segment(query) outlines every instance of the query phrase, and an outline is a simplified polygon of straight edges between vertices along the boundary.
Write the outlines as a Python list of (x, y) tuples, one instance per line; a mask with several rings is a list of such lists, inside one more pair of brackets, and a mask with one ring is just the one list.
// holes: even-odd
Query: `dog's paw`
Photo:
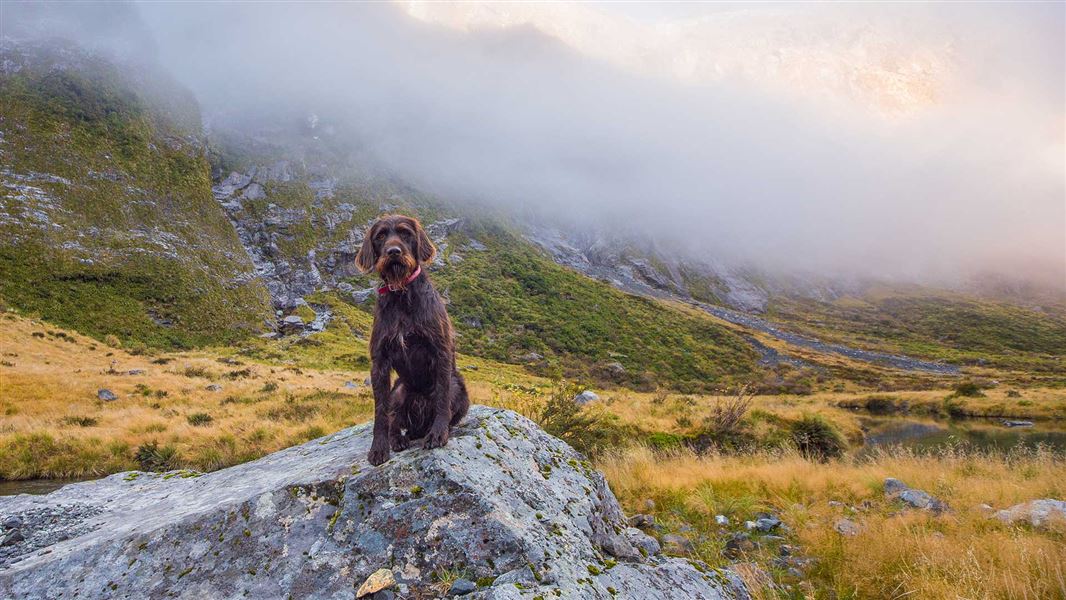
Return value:
[(423, 447), (427, 449), (443, 447), (447, 444), (449, 437), (449, 432), (447, 428), (442, 431), (436, 431), (432, 430), (427, 434), (423, 443)]
[(390, 450), (387, 448), (374, 448), (372, 447), (367, 457), (369, 463), (374, 466), (378, 466), (389, 460), (390, 456)]
[(390, 443), (392, 452), (399, 452), (408, 449), (410, 446), (410, 441), (405, 435), (392, 438)]

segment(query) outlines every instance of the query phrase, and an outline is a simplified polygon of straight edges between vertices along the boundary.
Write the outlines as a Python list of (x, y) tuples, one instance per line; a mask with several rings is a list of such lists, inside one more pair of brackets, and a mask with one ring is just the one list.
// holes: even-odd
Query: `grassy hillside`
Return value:
[[(713, 389), (731, 380), (752, 375), (757, 355), (741, 337), (708, 316), (683, 311), (661, 302), (624, 293), (555, 264), (527, 242), (497, 225), (472, 225), (449, 238), (447, 258), (462, 255), (433, 276), (450, 301), (449, 309), (460, 333), (459, 346), (463, 351), (501, 361), (526, 361), (541, 373), (575, 377), (591, 377), (641, 387), (657, 383), (678, 389)], [(485, 250), (466, 249), (470, 237), (485, 245)]]
[(1037, 379), (1062, 379), (1066, 372), (1066, 315), (1053, 309), (1038, 309), (947, 292), (919, 289), (875, 290), (862, 297), (846, 297), (833, 302), (821, 302), (809, 299), (774, 298), (769, 311), (769, 318), (787, 323), (790, 329), (813, 336), (866, 348), (942, 360), (961, 365), (1027, 372)]
[(5, 68), (0, 79), (0, 127), (4, 193), (0, 213), (0, 298), (6, 303), (100, 338), (110, 334), (132, 343), (180, 347), (230, 339), (261, 328), (271, 315), (264, 287), (251, 279), (251, 266), (232, 229), (211, 194), (209, 168), (203, 154), (197, 105), (187, 92), (145, 69), (118, 68), (108, 61), (64, 45), (32, 46), (4, 45)]

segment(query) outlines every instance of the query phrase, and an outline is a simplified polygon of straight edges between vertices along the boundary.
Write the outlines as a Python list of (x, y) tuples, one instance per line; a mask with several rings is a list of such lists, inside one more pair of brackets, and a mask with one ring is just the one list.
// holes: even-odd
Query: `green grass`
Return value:
[[(488, 247), (487, 251), (463, 252), (464, 261), (433, 274), (437, 286), (450, 300), (449, 310), (459, 333), (458, 346), (461, 351), (500, 361), (514, 362), (533, 351), (547, 358), (533, 368), (549, 375), (607, 380), (645, 388), (658, 384), (682, 389), (709, 389), (733, 378), (749, 376), (755, 371), (756, 354), (738, 335), (709, 318), (642, 297), (630, 295), (558, 265), (523, 240), (497, 225), (471, 225), (468, 232)], [(622, 363), (625, 373), (614, 373), (606, 366), (613, 362)], [(448, 241), (451, 248), (462, 246), (461, 234)]]
[(1028, 372), (1038, 378), (1063, 379), (1063, 359), (1066, 355), (1066, 314), (1054, 306), (1043, 310), (953, 293), (917, 288), (869, 295), (865, 297), (829, 303), (806, 299), (775, 299), (770, 306), (770, 318), (788, 323), (789, 328), (825, 339), (867, 348), (947, 361), (966, 366), (985, 367)]
[[(202, 154), (198, 108), (187, 92), (149, 73), (121, 72), (104, 61), (60, 46), (4, 55), (22, 67), (0, 79), (0, 125), (3, 133), (5, 166), (46, 196), (17, 201), (11, 196), (0, 209), (0, 298), (8, 305), (101, 338), (112, 333), (125, 342), (164, 347), (184, 347), (228, 341), (260, 328), (272, 316), (265, 288), (259, 281), (237, 284), (252, 268), (230, 224), (211, 195), (209, 166)], [(33, 214), (46, 214), (52, 226), (33, 227)], [(65, 177), (71, 184), (47, 180), (46, 176)]]

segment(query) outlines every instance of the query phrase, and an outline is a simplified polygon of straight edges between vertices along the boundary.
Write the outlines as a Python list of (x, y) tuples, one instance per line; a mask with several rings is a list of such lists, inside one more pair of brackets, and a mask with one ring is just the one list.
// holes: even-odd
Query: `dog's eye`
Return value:
[(375, 235), (375, 239), (379, 240), (384, 239), (386, 235), (384, 231), (380, 231)]

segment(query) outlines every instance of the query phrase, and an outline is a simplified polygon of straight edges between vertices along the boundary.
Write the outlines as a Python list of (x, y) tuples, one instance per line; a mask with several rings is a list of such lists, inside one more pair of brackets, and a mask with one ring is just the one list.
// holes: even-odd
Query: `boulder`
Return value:
[(585, 390), (575, 396), (573, 400), (577, 405), (582, 405), (598, 400), (599, 396), (590, 390)]
[(898, 479), (888, 478), (883, 485), (886, 498), (899, 500), (909, 507), (924, 510), (929, 510), (935, 513), (939, 514), (948, 510), (947, 504), (924, 491), (911, 488)]
[(1040, 528), (1045, 527), (1051, 522), (1057, 520), (1061, 522), (1066, 522), (1066, 501), (1051, 499), (1039, 499), (1013, 506), (1007, 509), (996, 512), (994, 517), (1007, 524), (1013, 524), (1019, 521), (1024, 521), (1034, 527)]
[(449, 596), (462, 596), (470, 594), (477, 590), (477, 586), (474, 582), (462, 578), (455, 580), (449, 588), (448, 593)]
[(833, 529), (843, 536), (855, 536), (860, 533), (860, 529), (859, 525), (848, 519), (843, 519), (843, 518), (836, 521)]
[(97, 393), (98, 399), (102, 401), (114, 401), (118, 399), (118, 398), (111, 390), (107, 389), (99, 389)]
[(466, 597), (481, 599), (553, 598), (748, 599), (744, 584), (733, 572), (699, 569), (688, 561), (658, 555), (653, 539), (628, 525), (602, 474), (589, 468), (580, 454), (514, 412), (474, 406), (443, 449), (402, 451), (378, 468), (365, 461), (371, 440), (371, 424), (364, 424), (240, 465), (207, 474), (179, 471), (163, 474), (133, 472), (66, 486), (45, 496), (0, 497), (0, 518), (17, 517), (32, 530), (43, 512), (67, 536), (13, 543), (0, 558), (0, 597), (31, 599), (51, 597), (107, 598), (353, 598), (372, 575), (385, 568), (396, 584), (367, 597), (439, 597), (446, 593), (435, 574), (458, 571), (480, 585)]
[(297, 333), (304, 331), (306, 327), (304, 319), (297, 315), (290, 315), (281, 319), (279, 326), (281, 332), (286, 334)]

